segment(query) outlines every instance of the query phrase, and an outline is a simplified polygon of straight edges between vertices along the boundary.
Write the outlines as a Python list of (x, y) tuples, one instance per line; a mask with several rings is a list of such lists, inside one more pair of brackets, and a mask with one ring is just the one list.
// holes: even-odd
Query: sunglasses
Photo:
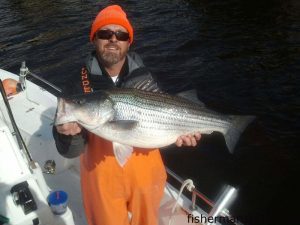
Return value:
[(128, 41), (129, 39), (129, 33), (121, 31), (102, 30), (100, 30), (96, 32), (96, 36), (98, 39), (109, 40), (111, 39), (113, 35), (115, 35), (117, 40), (120, 41)]

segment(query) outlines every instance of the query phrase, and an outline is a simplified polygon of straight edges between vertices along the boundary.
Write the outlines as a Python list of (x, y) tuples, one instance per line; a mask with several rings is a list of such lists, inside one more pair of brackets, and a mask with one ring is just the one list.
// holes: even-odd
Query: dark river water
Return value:
[(208, 107), (223, 113), (256, 115), (257, 119), (250, 125), (242, 136), (234, 154), (229, 154), (220, 135), (216, 134), (203, 137), (197, 148), (170, 148), (166, 151), (162, 151), (165, 164), (184, 178), (193, 178), (198, 189), (214, 200), (216, 196), (225, 183), (239, 188), (239, 196), (232, 206), (231, 211), (234, 216), (243, 216), (251, 219), (241, 220), (246, 224), (299, 224), (297, 217), (297, 205), (299, 171), (300, 103), (299, 93), (300, 83), (299, 75), (300, 49), (300, 0), (226, 0), (154, 0), (144, 1), (132, 0), (128, 1), (56, 0), (0, 0), (0, 67), (18, 74), (21, 61), (25, 60), (30, 70), (63, 88), (65, 80), (78, 74), (85, 58), (93, 47), (88, 40), (91, 22), (99, 10), (108, 4), (120, 4), (125, 8), (135, 30), (135, 39), (131, 49), (139, 53), (148, 67), (158, 76), (161, 83), (171, 94), (189, 88), (196, 88), (199, 97)]

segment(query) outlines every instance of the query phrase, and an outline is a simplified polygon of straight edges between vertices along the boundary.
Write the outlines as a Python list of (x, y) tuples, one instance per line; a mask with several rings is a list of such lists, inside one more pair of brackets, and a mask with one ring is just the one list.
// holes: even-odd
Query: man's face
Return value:
[[(98, 56), (106, 66), (111, 66), (118, 63), (119, 62), (125, 60), (125, 58), (130, 46), (129, 40), (123, 41), (118, 40), (115, 34), (114, 34), (107, 40), (98, 38), (96, 34), (93, 42)], [(103, 26), (100, 30), (108, 30), (116, 32), (119, 31), (128, 33), (127, 30), (123, 27), (119, 25), (110, 24), (110, 25)]]

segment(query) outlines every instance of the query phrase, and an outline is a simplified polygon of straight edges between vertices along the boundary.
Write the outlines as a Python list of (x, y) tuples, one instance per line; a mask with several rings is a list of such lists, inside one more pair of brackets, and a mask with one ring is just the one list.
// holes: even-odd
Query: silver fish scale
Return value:
[(141, 91), (134, 89), (117, 89), (109, 92), (110, 99), (114, 102), (114, 106), (116, 113), (115, 120), (133, 120), (140, 121), (143, 117), (143, 123), (139, 123), (140, 129), (145, 130), (157, 130), (157, 129), (185, 131), (193, 131), (198, 130), (202, 127), (206, 128), (216, 128), (223, 129), (228, 128), (231, 121), (230, 117), (221, 115), (200, 106), (180, 97)]

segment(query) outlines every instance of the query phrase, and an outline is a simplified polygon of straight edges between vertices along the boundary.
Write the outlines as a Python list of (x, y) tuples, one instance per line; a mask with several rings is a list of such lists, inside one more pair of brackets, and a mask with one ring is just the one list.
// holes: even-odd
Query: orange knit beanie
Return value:
[(130, 23), (127, 18), (126, 14), (119, 5), (112, 5), (105, 8), (99, 12), (94, 21), (91, 28), (90, 39), (91, 43), (92, 42), (96, 31), (100, 29), (102, 27), (109, 24), (114, 24), (119, 25), (123, 27), (128, 31), (130, 39), (130, 43), (134, 42), (133, 41), (133, 29)]

